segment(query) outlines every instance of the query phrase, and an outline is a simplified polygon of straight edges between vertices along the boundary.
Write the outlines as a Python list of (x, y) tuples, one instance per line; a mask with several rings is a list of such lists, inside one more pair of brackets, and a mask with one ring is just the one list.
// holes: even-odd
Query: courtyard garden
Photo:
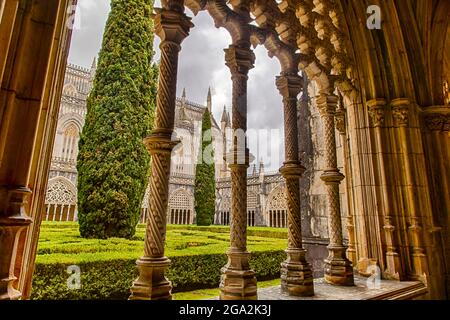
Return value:
[[(103, 239), (85, 239), (80, 236), (77, 222), (43, 222), (41, 229), (33, 283), (32, 299), (125, 299), (129, 297), (131, 284), (138, 276), (135, 262), (143, 253), (145, 225), (138, 225), (136, 235), (130, 240), (117, 238)], [(229, 246), (229, 227), (221, 226), (210, 226), (206, 227), (192, 226), (168, 225), (167, 229), (166, 252), (172, 263), (166, 274), (172, 282), (175, 299), (192, 299), (217, 296), (220, 277), (220, 270), (227, 262), (226, 251)], [(287, 229), (249, 227), (248, 232), (248, 250), (252, 252), (250, 263), (257, 275), (260, 286), (274, 285), (278, 283), (280, 264), (286, 257), (284, 251), (287, 244)], [(69, 289), (67, 283), (71, 274), (67, 271), (69, 266), (77, 266), (80, 271), (81, 289)]]

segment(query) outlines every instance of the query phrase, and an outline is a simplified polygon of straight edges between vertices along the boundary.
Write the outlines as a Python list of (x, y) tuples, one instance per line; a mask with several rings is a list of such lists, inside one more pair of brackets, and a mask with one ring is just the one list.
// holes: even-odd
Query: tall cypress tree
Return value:
[(212, 128), (211, 119), (211, 114), (207, 108), (203, 114), (202, 125), (202, 136), (198, 162), (196, 166), (195, 187), (194, 193), (196, 217), (197, 225), (202, 226), (207, 226), (212, 224), (215, 210), (215, 176), (214, 155), (212, 145), (212, 139), (208, 139), (212, 136), (211, 126)]
[(88, 238), (105, 238), (112, 237), (131, 238), (135, 233), (135, 229), (139, 220), (141, 204), (148, 180), (150, 158), (142, 141), (150, 132), (153, 122), (156, 99), (157, 68), (152, 64), (153, 52), (153, 25), (151, 17), (153, 6), (153, 0), (111, 0), (111, 11), (107, 21), (93, 88), (87, 101), (87, 112), (85, 124), (80, 139), (77, 167), (78, 171), (78, 189), (79, 225), (81, 236)]

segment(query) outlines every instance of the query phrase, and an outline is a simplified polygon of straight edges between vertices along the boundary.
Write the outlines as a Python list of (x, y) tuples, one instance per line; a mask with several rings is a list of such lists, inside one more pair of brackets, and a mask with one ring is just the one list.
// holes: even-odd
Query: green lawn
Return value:
[[(138, 275), (136, 261), (143, 253), (145, 225), (139, 225), (135, 237), (131, 240), (115, 238), (104, 240), (80, 238), (77, 223), (57, 222), (46, 222), (42, 224), (33, 283), (32, 299), (58, 300), (63, 299), (77, 300), (82, 299), (125, 299), (129, 297), (131, 285)], [(166, 254), (172, 261), (166, 273), (172, 284), (175, 299), (181, 300), (194, 299), (206, 299), (218, 296), (219, 292), (217, 288), (220, 281), (220, 271), (227, 261), (225, 253), (229, 246), (229, 228), (222, 226), (205, 227), (171, 225), (167, 226)], [(252, 252), (249, 262), (257, 277), (259, 287), (279, 284), (279, 280), (265, 281), (279, 278), (280, 263), (287, 258), (284, 251), (287, 245), (287, 229), (248, 228), (248, 250)], [(80, 269), (81, 290), (70, 290), (67, 285), (68, 274), (67, 267), (76, 264)]]
[[(84, 239), (80, 237), (77, 223), (69, 222), (42, 222), (36, 263), (69, 263), (76, 264), (81, 262), (102, 261), (118, 259), (128, 259), (139, 258), (143, 252), (145, 225), (138, 225), (136, 234), (132, 240), (112, 238), (106, 240), (92, 239)], [(170, 257), (191, 255), (224, 253), (229, 245), (229, 227), (219, 226), (202, 227), (190, 226), (169, 225), (167, 228), (166, 255)], [(287, 233), (286, 229), (250, 227), (248, 231), (248, 250), (252, 252), (279, 250), (284, 250), (287, 245)]]

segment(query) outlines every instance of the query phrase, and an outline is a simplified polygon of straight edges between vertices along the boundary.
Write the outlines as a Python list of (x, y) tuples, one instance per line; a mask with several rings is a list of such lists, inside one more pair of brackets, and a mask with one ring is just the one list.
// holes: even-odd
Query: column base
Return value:
[(172, 300), (171, 289), (172, 289), (171, 282), (165, 277), (164, 272), (171, 262), (167, 257), (157, 258), (141, 257), (136, 263), (138, 267), (140, 275), (133, 283), (131, 290), (132, 293), (128, 300)]
[(17, 255), (17, 248), (22, 232), (31, 224), (32, 219), (21, 213), (17, 215), (6, 217), (0, 217), (0, 300), (18, 300), (22, 298), (22, 293), (15, 288), (14, 285), (17, 279), (14, 275), (14, 267), (16, 263)]
[(18, 279), (15, 277), (8, 277), (10, 278), (2, 279), (0, 281), (0, 301), (3, 300), (18, 300), (22, 298), (22, 293), (14, 288), (13, 287), (13, 283)]
[(313, 274), (311, 267), (306, 260), (306, 250), (302, 249), (288, 249), (286, 251), (288, 258), (281, 265), (281, 291), (293, 296), (301, 296), (305, 297), (314, 295)]
[(426, 255), (422, 253), (413, 253), (412, 255), (412, 259), (414, 271), (413, 275), (412, 273), (409, 278), (414, 280), (421, 281), (426, 281), (426, 276), (425, 276), (428, 272), (428, 268), (427, 259)]
[(230, 250), (227, 254), (229, 259), (227, 265), (220, 270), (222, 271), (220, 286), (221, 293), (220, 294), (220, 300), (257, 300), (257, 284), (256, 275), (254, 271), (250, 269), (248, 261), (249, 259), (249, 252), (238, 252)]
[(353, 286), (354, 284), (353, 267), (351, 262), (347, 259), (345, 254), (346, 248), (342, 246), (333, 247), (329, 246), (328, 248), (329, 252), (329, 256), (324, 260), (325, 264), (324, 271), (324, 278), (327, 283), (335, 285), (344, 286)]
[(383, 278), (387, 279), (388, 280), (394, 280), (401, 281), (405, 280), (403, 274), (401, 266), (401, 263), (399, 254), (395, 252), (387, 252), (386, 255), (386, 269), (383, 274)]

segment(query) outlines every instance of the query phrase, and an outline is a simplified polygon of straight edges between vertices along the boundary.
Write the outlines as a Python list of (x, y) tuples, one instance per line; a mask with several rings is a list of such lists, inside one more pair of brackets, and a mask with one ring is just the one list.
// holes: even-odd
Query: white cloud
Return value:
[[(188, 100), (205, 104), (209, 85), (213, 88), (213, 112), (219, 122), (225, 104), (231, 112), (231, 96), (232, 90), (230, 73), (224, 62), (224, 49), (228, 47), (232, 39), (224, 28), (216, 29), (212, 19), (207, 12), (201, 12), (192, 19), (195, 26), (183, 43), (179, 63), (177, 92), (179, 96), (185, 86)], [(280, 155), (279, 161), (275, 163), (269, 159), (269, 155), (262, 155), (268, 170), (277, 170), (283, 160), (283, 119), (282, 100), (275, 86), (275, 78), (280, 72), (278, 60), (269, 58), (265, 48), (259, 47), (255, 50), (256, 60), (255, 68), (250, 71), (248, 86), (248, 128), (270, 130), (277, 129), (280, 133), (280, 138), (265, 139), (258, 139), (259, 149), (263, 149), (264, 145), (275, 148), (272, 152)], [(88, 68), (100, 49), (103, 32), (110, 8), (110, 0), (79, 0), (78, 5), (80, 9), (81, 29), (74, 31), (69, 61)], [(159, 59), (159, 39), (155, 37), (154, 48), (156, 52), (155, 59)], [(160, 1), (155, 1), (155, 7), (160, 6)], [(251, 151), (258, 154), (258, 150)]]

